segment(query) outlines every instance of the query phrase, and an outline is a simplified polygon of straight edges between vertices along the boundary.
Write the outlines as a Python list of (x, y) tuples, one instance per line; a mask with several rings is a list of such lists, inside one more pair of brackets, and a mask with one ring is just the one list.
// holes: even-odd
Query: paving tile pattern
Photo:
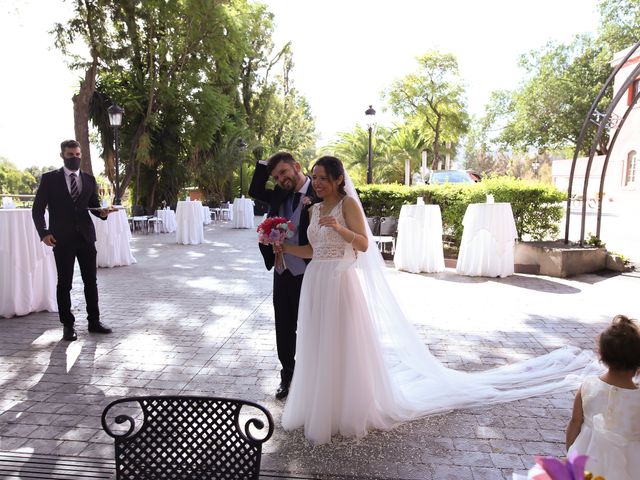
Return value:
[[(510, 479), (513, 471), (522, 472), (533, 463), (533, 455), (564, 455), (564, 431), (572, 404), (572, 392), (429, 417), (404, 424), (389, 432), (373, 432), (361, 440), (335, 438), (331, 445), (311, 446), (300, 431), (284, 433), (279, 424), (283, 404), (272, 397), (279, 381), (271, 303), (272, 276), (265, 271), (255, 241), (255, 231), (231, 229), (228, 221), (205, 226), (205, 243), (194, 246), (177, 245), (173, 234), (137, 235), (131, 240), (137, 265), (98, 270), (102, 321), (115, 329), (112, 335), (89, 334), (86, 329), (80, 274), (76, 271), (73, 293), (79, 340), (72, 343), (60, 342), (61, 330), (56, 313), (42, 312), (0, 321), (0, 451), (112, 459), (113, 443), (100, 426), (101, 410), (112, 400), (130, 395), (185, 394), (236, 397), (261, 403), (271, 411), (277, 424), (274, 436), (265, 446), (262, 470), (315, 478), (454, 479)], [(500, 279), (462, 277), (449, 270), (435, 275), (392, 274), (392, 284), (418, 332), (439, 360), (452, 368), (468, 371), (481, 370), (536, 356), (567, 344), (593, 349), (595, 336), (617, 312), (639, 317), (637, 298), (640, 277), (632, 275), (584, 275), (570, 280), (521, 275)]]

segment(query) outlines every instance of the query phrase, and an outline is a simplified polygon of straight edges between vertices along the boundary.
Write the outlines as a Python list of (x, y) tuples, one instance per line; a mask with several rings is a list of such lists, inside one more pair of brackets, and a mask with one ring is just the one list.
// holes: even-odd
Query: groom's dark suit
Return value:
[[(55, 238), (56, 243), (53, 249), (58, 274), (57, 299), (60, 320), (64, 325), (73, 326), (75, 319), (71, 311), (70, 291), (72, 286), (75, 259), (77, 256), (84, 285), (84, 291), (89, 324), (94, 324), (100, 321), (98, 302), (96, 255), (95, 243), (96, 239), (95, 229), (86, 207), (100, 207), (95, 178), (91, 175), (78, 170), (81, 184), (81, 191), (75, 203), (71, 196), (63, 168), (48, 172), (43, 175), (35, 197), (32, 212), (33, 221), (41, 239), (50, 234)], [(49, 213), (48, 230), (45, 221), (45, 210), (48, 206)], [(99, 218), (106, 219), (101, 217), (96, 212), (92, 212)]]
[[(298, 307), (303, 274), (294, 275), (287, 269), (280, 273), (274, 271), (273, 298), (278, 356), (282, 365), (281, 380), (286, 385), (290, 384), (295, 364), (295, 353)], [(269, 217), (284, 215), (282, 206), (287, 201), (291, 202), (290, 196), (294, 194), (277, 186), (273, 189), (267, 189), (266, 184), (269, 179), (269, 175), (266, 164), (258, 162), (249, 188), (249, 195), (269, 205), (268, 213)], [(309, 206), (301, 201), (300, 208), (299, 223), (296, 227), (299, 245), (308, 245), (307, 228), (309, 224)], [(270, 245), (258, 244), (267, 269), (273, 268), (275, 260), (275, 255)], [(305, 196), (311, 198), (316, 197), (310, 182)]]

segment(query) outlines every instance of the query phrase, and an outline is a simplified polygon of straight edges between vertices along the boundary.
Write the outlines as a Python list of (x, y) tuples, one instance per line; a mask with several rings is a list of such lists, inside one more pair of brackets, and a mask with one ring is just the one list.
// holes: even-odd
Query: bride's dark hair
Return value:
[(342, 175), (342, 182), (338, 186), (338, 192), (342, 195), (347, 195), (345, 188), (345, 171), (342, 162), (338, 158), (331, 156), (323, 156), (318, 159), (314, 164), (312, 170), (317, 166), (323, 166), (329, 177), (333, 180), (337, 180)]

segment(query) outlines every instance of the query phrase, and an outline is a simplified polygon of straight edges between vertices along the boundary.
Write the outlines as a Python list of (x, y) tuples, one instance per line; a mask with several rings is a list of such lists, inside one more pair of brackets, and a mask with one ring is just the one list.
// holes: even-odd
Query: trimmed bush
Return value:
[(456, 246), (460, 245), (463, 228), (462, 221), (468, 204), (485, 202), (487, 193), (493, 195), (495, 202), (506, 202), (511, 204), (518, 234), (520, 240), (526, 236), (534, 240), (556, 239), (559, 234), (559, 223), (564, 213), (562, 202), (566, 200), (566, 194), (551, 185), (505, 177), (493, 177), (474, 184), (452, 184), (415, 186), (409, 187), (401, 185), (365, 185), (356, 187), (367, 216), (399, 216), (402, 205), (416, 203), (418, 197), (423, 197), (426, 204), (439, 204), (441, 209), (444, 232)]

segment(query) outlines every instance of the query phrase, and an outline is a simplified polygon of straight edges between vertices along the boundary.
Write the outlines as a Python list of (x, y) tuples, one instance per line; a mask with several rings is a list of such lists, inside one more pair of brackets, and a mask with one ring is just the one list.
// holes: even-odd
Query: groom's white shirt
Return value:
[[(296, 192), (294, 193), (301, 193), (303, 196), (306, 195), (311, 182), (311, 179), (308, 177), (306, 177), (306, 180), (302, 187)], [(299, 206), (300, 205), (302, 204), (302, 200), (301, 198)]]

